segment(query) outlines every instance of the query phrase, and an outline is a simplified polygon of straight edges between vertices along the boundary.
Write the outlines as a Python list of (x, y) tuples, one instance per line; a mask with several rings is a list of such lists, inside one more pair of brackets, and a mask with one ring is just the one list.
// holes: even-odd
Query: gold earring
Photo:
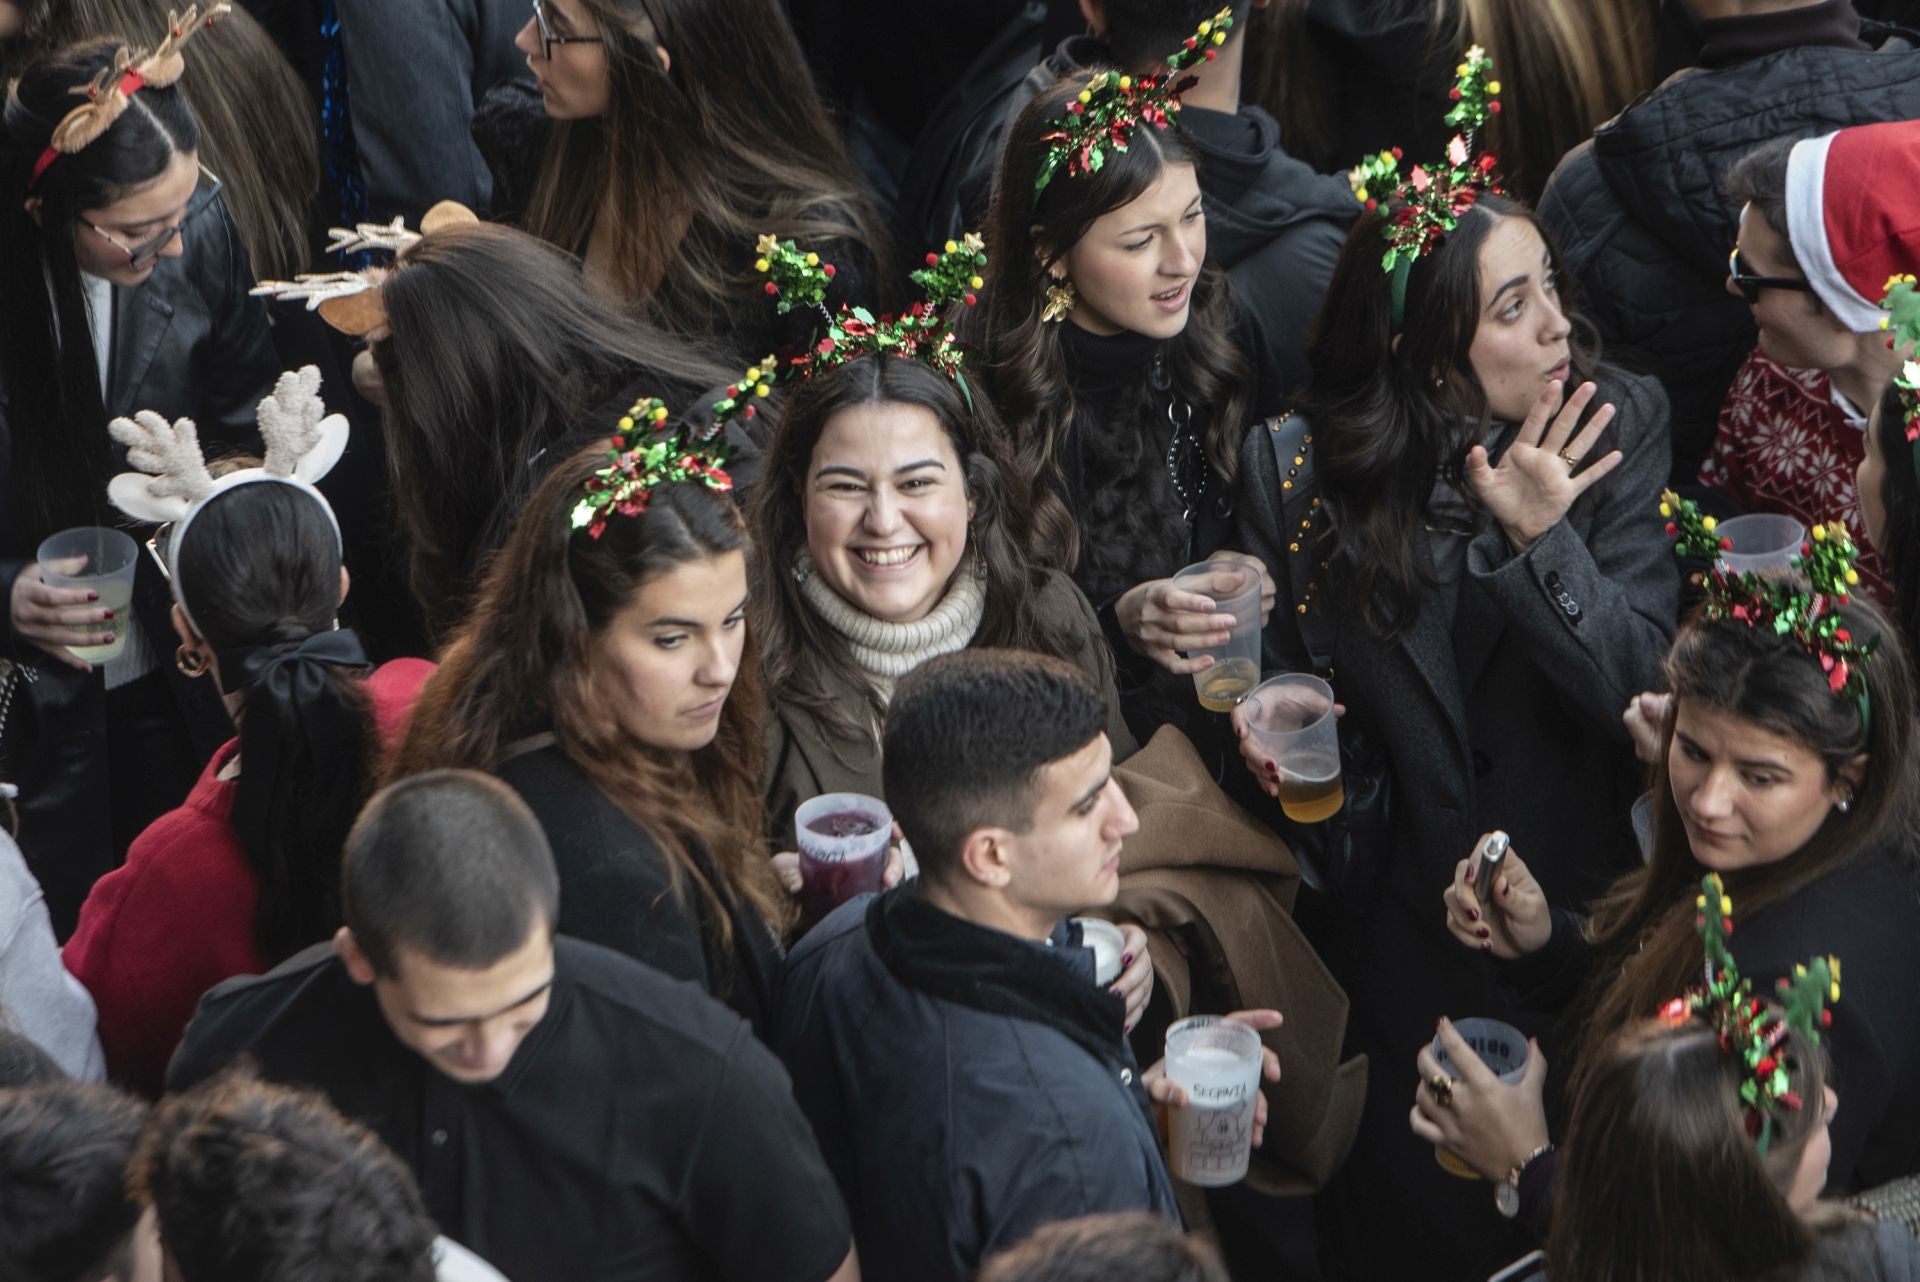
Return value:
[(205, 675), (209, 668), (208, 658), (196, 650), (191, 649), (184, 643), (177, 648), (175, 657), (176, 667), (182, 674), (190, 679), (196, 679)]
[(1077, 296), (1071, 278), (1049, 285), (1046, 294), (1046, 301), (1042, 316), (1043, 323), (1051, 324), (1060, 322), (1073, 310), (1077, 303)]

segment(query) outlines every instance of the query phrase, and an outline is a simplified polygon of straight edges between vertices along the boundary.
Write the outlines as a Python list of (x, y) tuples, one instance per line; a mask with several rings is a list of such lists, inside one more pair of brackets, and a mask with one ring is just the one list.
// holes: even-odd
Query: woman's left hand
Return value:
[(1242, 552), (1223, 549), (1214, 552), (1208, 559), (1240, 562), (1257, 570), (1261, 576), (1261, 624), (1265, 626), (1274, 607), (1277, 595), (1277, 586), (1265, 563), (1258, 557)]
[(1122, 972), (1111, 987), (1111, 991), (1125, 1000), (1125, 1032), (1130, 1033), (1136, 1027), (1151, 997), (1154, 981), (1154, 973), (1144, 930), (1136, 924), (1119, 924), (1123, 942)]
[(1444, 1146), (1490, 1182), (1502, 1179), (1549, 1140), (1542, 1096), (1548, 1066), (1536, 1042), (1530, 1038), (1524, 1076), (1512, 1085), (1501, 1081), (1444, 1017), (1439, 1023), (1439, 1036), (1461, 1078), (1452, 1082), (1447, 1104), (1432, 1088), (1434, 1078), (1447, 1076), (1428, 1044), (1417, 1055), (1419, 1078), (1409, 1122), (1414, 1134), (1431, 1143)]
[(1594, 383), (1585, 383), (1562, 403), (1563, 383), (1551, 379), (1496, 466), (1492, 465), (1485, 445), (1475, 445), (1467, 454), (1465, 474), (1475, 494), (1501, 525), (1515, 553), (1523, 553), (1564, 516), (1577, 498), (1620, 465), (1624, 456), (1618, 449), (1580, 468), (1616, 411), (1612, 404), (1602, 404), (1582, 428), (1578, 420), (1598, 391)]

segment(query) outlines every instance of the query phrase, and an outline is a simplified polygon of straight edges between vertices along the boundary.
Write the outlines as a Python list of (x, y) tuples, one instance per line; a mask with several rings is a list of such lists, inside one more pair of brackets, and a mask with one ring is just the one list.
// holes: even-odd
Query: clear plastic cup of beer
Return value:
[(1242, 702), (1241, 713), (1257, 745), (1276, 763), (1280, 772), (1279, 797), (1284, 814), (1296, 823), (1318, 823), (1337, 813), (1345, 802), (1333, 692), (1323, 680), (1308, 674), (1284, 674), (1261, 683)]
[(1262, 576), (1258, 568), (1236, 560), (1210, 560), (1181, 569), (1173, 578), (1174, 587), (1210, 598), (1216, 613), (1232, 615), (1234, 620), (1228, 641), (1224, 645), (1185, 651), (1188, 658), (1209, 656), (1214, 663), (1193, 674), (1200, 706), (1216, 713), (1230, 711), (1260, 680)]

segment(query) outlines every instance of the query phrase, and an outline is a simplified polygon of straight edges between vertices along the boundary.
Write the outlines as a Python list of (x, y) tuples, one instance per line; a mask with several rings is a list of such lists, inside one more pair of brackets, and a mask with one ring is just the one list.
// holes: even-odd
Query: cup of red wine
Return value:
[(798, 806), (795, 818), (796, 840), (802, 883), (800, 903), (804, 919), (815, 922), (852, 897), (882, 889), (893, 825), (892, 815), (883, 802), (860, 793), (830, 793), (812, 799)]

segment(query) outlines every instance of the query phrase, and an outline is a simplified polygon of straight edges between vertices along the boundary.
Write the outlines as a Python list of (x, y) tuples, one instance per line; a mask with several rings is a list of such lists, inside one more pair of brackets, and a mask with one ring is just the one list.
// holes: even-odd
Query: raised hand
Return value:
[(1605, 427), (1615, 416), (1615, 406), (1603, 403), (1582, 428), (1579, 419), (1598, 391), (1594, 383), (1585, 383), (1562, 403), (1564, 384), (1553, 379), (1535, 403), (1497, 467), (1491, 464), (1485, 445), (1475, 445), (1467, 454), (1465, 475), (1474, 492), (1501, 525), (1516, 554), (1525, 551), (1565, 515), (1576, 499), (1617, 467), (1624, 459), (1617, 449), (1581, 468)]

